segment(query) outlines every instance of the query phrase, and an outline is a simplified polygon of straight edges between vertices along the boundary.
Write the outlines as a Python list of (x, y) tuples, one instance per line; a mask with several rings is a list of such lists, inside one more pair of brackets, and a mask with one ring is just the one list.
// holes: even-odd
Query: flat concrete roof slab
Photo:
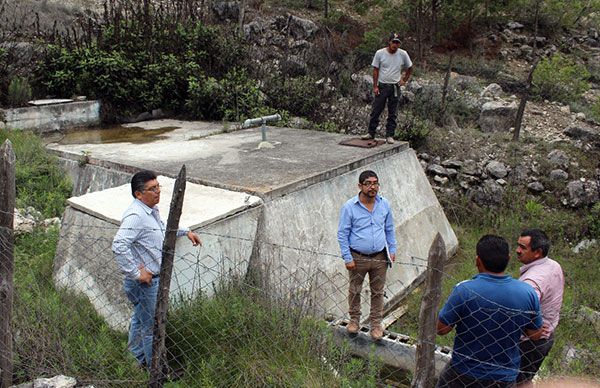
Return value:
[(41, 99), (39, 100), (34, 100), (28, 101), (28, 104), (34, 106), (40, 106), (57, 104), (61, 104), (73, 102), (75, 101), (72, 99)]
[[(103, 166), (114, 164), (154, 170), (169, 176), (176, 176), (182, 164), (186, 164), (188, 180), (213, 186), (265, 195), (281, 195), (372, 162), (406, 149), (409, 144), (402, 142), (391, 145), (386, 144), (372, 148), (364, 148), (344, 146), (339, 143), (352, 137), (333, 133), (277, 127), (267, 127), (267, 141), (273, 144), (273, 148), (258, 148), (262, 140), (260, 127), (210, 135), (192, 128), (193, 124), (189, 126), (164, 133), (153, 141), (136, 144), (126, 142), (105, 144), (49, 144), (48, 148), (58, 151), (62, 156), (79, 160), (83, 152), (95, 159), (104, 161)], [(210, 124), (204, 124), (210, 129)]]
[[(187, 182), (182, 213), (180, 220), (180, 226), (195, 229), (239, 212), (247, 208), (259, 205), (262, 201), (260, 198), (247, 194)], [(83, 212), (117, 225), (121, 224), (122, 214), (133, 200), (130, 184), (124, 185), (71, 198), (68, 201), (69, 205)], [(161, 199), (158, 205), (161, 216), (166, 223), (168, 215), (175, 179), (159, 175), (158, 180), (161, 186)]]

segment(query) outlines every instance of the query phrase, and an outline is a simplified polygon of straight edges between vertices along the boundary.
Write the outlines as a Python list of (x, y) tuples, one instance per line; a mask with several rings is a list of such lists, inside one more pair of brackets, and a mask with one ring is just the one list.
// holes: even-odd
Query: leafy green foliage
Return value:
[(314, 78), (309, 76), (302, 76), (295, 78), (281, 79), (274, 77), (266, 81), (265, 89), (265, 93), (268, 97), (268, 103), (271, 107), (285, 110), (292, 114), (302, 116), (309, 116), (313, 114), (321, 101), (321, 92), (318, 87)]
[(16, 169), (15, 173), (16, 185), (16, 197), (17, 207), (21, 208), (32, 206), (46, 217), (60, 216), (64, 209), (67, 199), (71, 192), (71, 182), (59, 165), (57, 159), (46, 151), (39, 137), (30, 132), (0, 130), (0, 145), (7, 139), (11, 141), (16, 158)]
[(400, 127), (396, 132), (396, 138), (403, 141), (408, 141), (412, 148), (417, 149), (425, 143), (431, 131), (432, 123), (414, 115), (408, 115), (406, 119), (401, 122)]
[(403, 19), (398, 17), (401, 13), (402, 7), (397, 4), (392, 4), (392, 2), (386, 2), (381, 11), (381, 17), (377, 22), (372, 30), (366, 31), (364, 34), (362, 43), (357, 48), (357, 52), (366, 60), (370, 61), (376, 51), (388, 45), (388, 39), (391, 32), (398, 32), (403, 33), (408, 31), (408, 28)]
[(600, 202), (597, 202), (591, 209), (589, 214), (587, 217), (588, 226), (591, 236), (596, 239), (600, 239)]
[(533, 77), (533, 89), (535, 94), (542, 98), (547, 99), (560, 101), (564, 103), (568, 103), (579, 99), (583, 93), (589, 89), (589, 84), (587, 80), (590, 74), (584, 66), (578, 64), (561, 54), (555, 54), (550, 58), (546, 58), (541, 61), (535, 70)]
[[(48, 45), (44, 60), (39, 63), (36, 74), (49, 94), (62, 95), (84, 94), (94, 98), (102, 99), (119, 113), (131, 113), (143, 110), (147, 111), (157, 108), (162, 108), (181, 113), (190, 97), (188, 93), (197, 89), (197, 84), (189, 85), (205, 77), (218, 79), (226, 74), (245, 58), (242, 45), (234, 44), (228, 36), (215, 27), (206, 26), (200, 22), (186, 23), (174, 23), (170, 29), (152, 29), (149, 41), (145, 34), (145, 29), (138, 19), (132, 18), (100, 26), (104, 38), (82, 47), (69, 48), (59, 45)], [(220, 113), (225, 114), (227, 109), (222, 109)]]
[(31, 87), (27, 78), (21, 77), (16, 77), (11, 80), (8, 89), (8, 94), (7, 99), (9, 105), (18, 107), (24, 105), (31, 99), (32, 93)]
[(220, 81), (214, 78), (203, 75), (189, 77), (188, 82), (188, 98), (185, 105), (192, 117), (211, 120), (220, 119), (241, 121), (247, 118), (259, 116), (265, 113), (264, 106), (264, 96), (253, 79), (248, 76), (244, 69), (234, 68)]

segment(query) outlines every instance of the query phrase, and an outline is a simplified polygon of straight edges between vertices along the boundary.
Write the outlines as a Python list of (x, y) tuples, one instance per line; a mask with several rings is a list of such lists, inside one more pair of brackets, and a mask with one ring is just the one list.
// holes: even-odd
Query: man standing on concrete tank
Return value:
[[(377, 51), (374, 56), (372, 63), (373, 71), (373, 91), (375, 96), (372, 107), (368, 129), (368, 133), (361, 138), (364, 140), (369, 140), (374, 139), (380, 116), (387, 102), (388, 110), (388, 114), (386, 126), (386, 141), (391, 144), (394, 143), (394, 136), (397, 125), (397, 117), (398, 105), (400, 94), (400, 87), (407, 83), (412, 73), (412, 63), (408, 53), (404, 50), (400, 49), (400, 38), (398, 33), (392, 33), (389, 38), (388, 42), (388, 46)], [(401, 77), (403, 69), (406, 69), (403, 76)]]
[(470, 280), (464, 281), (456, 285), (439, 313), (437, 331), (438, 335), (446, 335), (456, 326), (456, 333), (451, 360), (443, 370), (436, 387), (498, 387), (513, 387), (519, 371), (520, 357), (519, 345), (522, 334), (537, 338), (541, 333), (542, 319), (538, 297), (530, 285), (503, 274), (509, 262), (509, 245), (501, 236), (487, 235), (481, 238), (476, 247), (476, 264), (479, 274)]
[[(142, 367), (150, 367), (152, 358), (152, 348), (153, 326), (162, 257), (162, 250), (165, 233), (165, 225), (159, 214), (157, 205), (160, 200), (161, 189), (155, 173), (150, 171), (140, 171), (133, 176), (131, 182), (131, 189), (134, 200), (124, 213), (120, 227), (113, 241), (112, 248), (121, 271), (125, 275), (124, 284), (124, 291), (133, 306), (133, 313), (130, 325), (128, 341), (128, 347)], [(177, 236), (187, 235), (194, 246), (201, 245), (201, 241), (198, 235), (188, 229), (178, 229)]]
[(519, 261), (524, 264), (520, 269), (520, 275), (519, 279), (531, 285), (539, 297), (543, 319), (543, 329), (540, 339), (534, 340), (524, 337), (520, 343), (521, 357), (520, 371), (516, 381), (519, 387), (533, 386), (531, 382), (554, 343), (554, 332), (558, 324), (563, 297), (564, 283), (564, 277), (562, 269), (559, 263), (547, 257), (551, 245), (547, 235), (540, 229), (527, 229), (522, 231), (518, 240), (516, 253)]
[(344, 204), (341, 210), (338, 232), (338, 239), (345, 265), (349, 273), (349, 308), (350, 322), (347, 327), (348, 332), (354, 334), (358, 332), (361, 312), (361, 291), (364, 278), (368, 273), (371, 293), (370, 317), (371, 337), (375, 340), (381, 339), (383, 335), (382, 321), (384, 301), (384, 288), (388, 264), (395, 260), (396, 244), (392, 212), (389, 202), (377, 194), (380, 186), (376, 173), (368, 170), (360, 174), (358, 183), (359, 193)]

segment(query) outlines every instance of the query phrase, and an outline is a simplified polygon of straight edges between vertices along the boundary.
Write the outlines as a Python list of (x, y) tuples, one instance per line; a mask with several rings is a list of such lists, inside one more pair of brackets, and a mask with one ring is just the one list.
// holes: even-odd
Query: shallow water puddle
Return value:
[(154, 129), (146, 129), (139, 127), (127, 127), (118, 126), (109, 128), (95, 129), (82, 129), (55, 134), (46, 137), (46, 142), (54, 142), (62, 145), (79, 144), (94, 144), (117, 143), (127, 142), (137, 144), (147, 143), (167, 138), (168, 137), (163, 135), (178, 128), (173, 126)]

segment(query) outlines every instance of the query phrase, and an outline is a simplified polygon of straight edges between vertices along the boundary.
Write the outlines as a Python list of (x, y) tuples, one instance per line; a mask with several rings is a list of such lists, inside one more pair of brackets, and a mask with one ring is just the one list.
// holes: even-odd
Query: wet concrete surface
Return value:
[(54, 135), (54, 142), (61, 145), (86, 144), (105, 144), (126, 142), (136, 144), (146, 143), (155, 141), (168, 138), (162, 135), (178, 128), (176, 127), (166, 127), (155, 129), (146, 129), (139, 127), (126, 127), (118, 126), (109, 128), (69, 131), (60, 134)]
[[(127, 129), (116, 130), (103, 137), (101, 131), (88, 137), (83, 133), (57, 143), (48, 144), (48, 148), (57, 151), (61, 156), (76, 159), (85, 154), (92, 160), (102, 161), (102, 165), (127, 166), (140, 169), (150, 169), (167, 176), (176, 176), (182, 165), (186, 164), (189, 181), (222, 188), (253, 193), (264, 196), (268, 194), (281, 195), (350, 170), (407, 149), (407, 143), (399, 142), (393, 145), (384, 144), (370, 149), (344, 146), (339, 143), (352, 137), (340, 134), (279, 127), (267, 127), (267, 140), (272, 147), (259, 147), (262, 139), (260, 127), (228, 132), (222, 123), (186, 122), (174, 123), (174, 120), (145, 121), (141, 130), (137, 129), (142, 123), (133, 124)], [(86, 138), (93, 141), (84, 142)]]

